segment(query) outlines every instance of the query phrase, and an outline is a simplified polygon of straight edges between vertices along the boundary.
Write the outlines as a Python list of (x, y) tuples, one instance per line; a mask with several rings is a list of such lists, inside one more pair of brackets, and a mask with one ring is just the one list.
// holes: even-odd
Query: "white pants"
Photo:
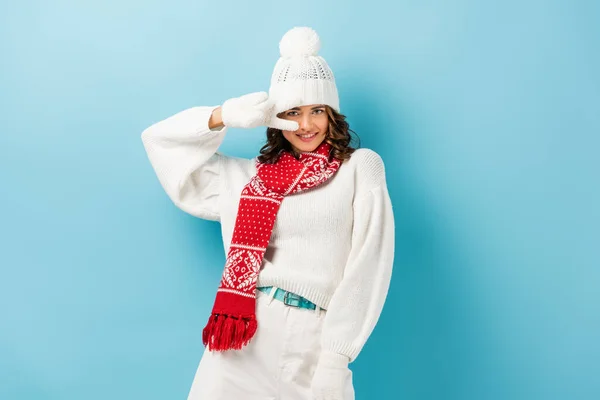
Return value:
[[(325, 311), (304, 309), (287, 306), (278, 300), (272, 299), (273, 290), (270, 295), (257, 290), (257, 312), (258, 330), (250, 343), (241, 350), (222, 352), (205, 351), (198, 368), (187, 400), (313, 400), (310, 388), (311, 382), (320, 353), (320, 338)], [(352, 381), (352, 372), (348, 370), (344, 400), (354, 400), (354, 391)]]

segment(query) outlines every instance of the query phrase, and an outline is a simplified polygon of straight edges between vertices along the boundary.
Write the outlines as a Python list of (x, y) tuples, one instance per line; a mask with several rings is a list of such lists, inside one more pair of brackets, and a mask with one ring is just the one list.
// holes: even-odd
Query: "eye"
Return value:
[(324, 112), (324, 110), (322, 109), (317, 109), (313, 111), (315, 112), (313, 113), (320, 114)]
[(288, 116), (295, 116), (299, 114), (295, 111), (289, 111), (289, 112), (285, 114)]

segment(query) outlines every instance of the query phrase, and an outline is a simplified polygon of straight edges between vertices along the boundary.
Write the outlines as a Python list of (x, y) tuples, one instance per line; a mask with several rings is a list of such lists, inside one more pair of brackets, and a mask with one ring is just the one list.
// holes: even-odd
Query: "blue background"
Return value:
[[(73, 1), (2, 1), (0, 12), (0, 181), (3, 189), (0, 198), (0, 399), (185, 399), (202, 352), (201, 333), (213, 301), (225, 258), (218, 224), (194, 218), (175, 208), (164, 194), (148, 162), (139, 136), (144, 128), (190, 106), (219, 104), (228, 98), (267, 88), (281, 36), (293, 26), (312, 26), (321, 35), (323, 55), (336, 74), (342, 109), (365, 146), (378, 151), (385, 161), (397, 224), (397, 254), (391, 291), (379, 324), (354, 365), (357, 399), (531, 400), (600, 398), (600, 72), (600, 3), (596, 1), (319, 1), (286, 2), (129, 0), (85, 2)], [(264, 141), (264, 129), (231, 130), (222, 149), (232, 155), (253, 157)]]

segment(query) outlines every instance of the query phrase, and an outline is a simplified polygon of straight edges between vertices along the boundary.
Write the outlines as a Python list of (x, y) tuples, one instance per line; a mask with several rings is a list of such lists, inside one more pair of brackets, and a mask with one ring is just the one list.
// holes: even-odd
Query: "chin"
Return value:
[(299, 143), (301, 144), (296, 144), (295, 147), (302, 152), (311, 152), (317, 149), (317, 148), (320, 144), (320, 143), (316, 145), (303, 143)]
[(320, 140), (312, 140), (314, 141), (308, 143), (300, 141), (294, 141), (293, 146), (297, 149), (302, 152), (311, 152), (317, 149), (324, 141), (324, 137)]

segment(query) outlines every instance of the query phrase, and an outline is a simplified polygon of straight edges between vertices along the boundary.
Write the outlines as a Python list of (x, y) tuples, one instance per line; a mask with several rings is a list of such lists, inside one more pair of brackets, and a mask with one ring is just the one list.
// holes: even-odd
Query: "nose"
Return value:
[(313, 127), (313, 122), (311, 113), (304, 113), (298, 122), (299, 124), (299, 130), (303, 131), (304, 132), (311, 132)]

